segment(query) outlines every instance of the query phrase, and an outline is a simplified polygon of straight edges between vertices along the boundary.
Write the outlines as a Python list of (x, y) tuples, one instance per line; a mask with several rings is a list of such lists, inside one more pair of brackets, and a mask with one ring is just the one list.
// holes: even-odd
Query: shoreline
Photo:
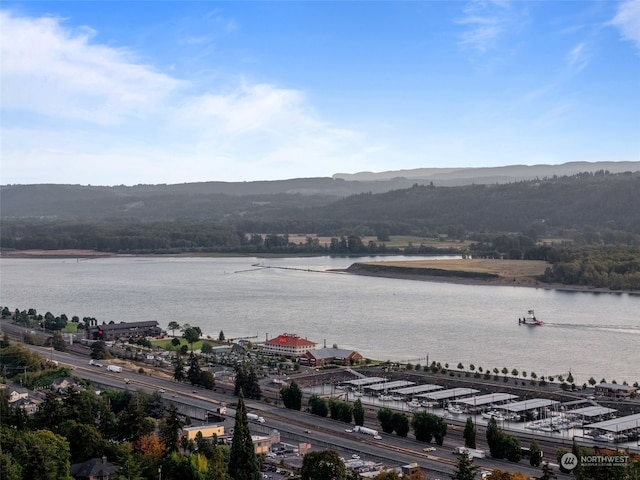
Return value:
[(511, 280), (503, 277), (491, 279), (484, 279), (450, 276), (421, 275), (413, 274), (403, 274), (392, 272), (372, 272), (368, 271), (344, 269), (340, 272), (356, 275), (396, 279), (400, 280), (419, 281), (455, 284), (473, 286), (518, 287), (571, 292), (619, 295), (625, 294), (634, 295), (640, 295), (640, 291), (636, 290), (630, 290), (618, 291), (602, 288), (578, 285), (550, 284), (543, 283), (533, 278), (521, 278), (517, 280)]

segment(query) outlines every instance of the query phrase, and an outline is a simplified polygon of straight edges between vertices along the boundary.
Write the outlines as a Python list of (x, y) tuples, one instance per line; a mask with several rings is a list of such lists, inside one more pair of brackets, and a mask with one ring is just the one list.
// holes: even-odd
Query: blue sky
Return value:
[(0, 11), (1, 109), (1, 184), (62, 183), (104, 185), (266, 180), (429, 167), (477, 167), (522, 164), (558, 164), (573, 161), (640, 161), (640, 0), (604, 1), (223, 1), (38, 1), (16, 2), (4, 0)]

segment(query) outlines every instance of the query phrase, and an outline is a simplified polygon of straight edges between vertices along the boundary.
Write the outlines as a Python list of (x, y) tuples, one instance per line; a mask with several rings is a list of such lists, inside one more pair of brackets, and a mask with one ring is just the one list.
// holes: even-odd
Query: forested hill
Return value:
[(382, 231), (392, 234), (416, 234), (421, 235), (444, 233), (458, 237), (464, 232), (528, 232), (532, 234), (564, 229), (601, 232), (610, 231), (640, 234), (640, 172), (616, 174), (598, 172), (505, 184), (446, 187), (419, 185), (382, 193), (363, 193), (336, 200), (336, 196), (325, 193), (310, 195), (286, 193), (244, 195), (206, 192), (206, 187), (196, 184), (182, 189), (166, 187), (131, 190), (126, 187), (91, 187), (42, 185), (3, 187), (1, 201), (3, 230), (12, 225), (46, 221), (61, 225), (116, 222), (132, 225), (153, 222), (188, 222), (194, 227), (200, 222), (217, 222), (237, 231), (267, 233), (293, 233), (330, 235), (375, 235)]
[(640, 233), (640, 172), (616, 175), (598, 174), (588, 174), (535, 181), (529, 181), (498, 185), (477, 185), (457, 187), (439, 187), (415, 185), (411, 188), (393, 191), (382, 194), (363, 194), (352, 196), (313, 211), (312, 217), (319, 219), (357, 219), (364, 222), (381, 222), (423, 224), (440, 231), (448, 225), (457, 225), (468, 231), (520, 232), (535, 224), (553, 228), (592, 228), (597, 230), (608, 229)]

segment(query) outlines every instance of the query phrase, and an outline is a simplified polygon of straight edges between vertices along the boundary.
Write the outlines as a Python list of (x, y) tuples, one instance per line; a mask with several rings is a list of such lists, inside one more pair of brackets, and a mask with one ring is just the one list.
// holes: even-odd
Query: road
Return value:
[[(370, 435), (345, 431), (350, 425), (304, 412), (285, 409), (277, 404), (246, 400), (247, 409), (264, 417), (265, 423), (250, 422), (253, 434), (267, 434), (274, 429), (278, 430), (283, 441), (293, 444), (309, 442), (317, 449), (333, 448), (346, 458), (356, 453), (364, 460), (378, 461), (393, 467), (416, 462), (431, 473), (430, 477), (447, 477), (454, 471), (458, 456), (452, 453), (453, 448), (462, 445), (462, 424), (451, 424), (443, 446), (436, 446), (436, 451), (427, 453), (422, 450), (427, 445), (417, 442), (411, 436), (406, 438), (380, 433), (382, 440), (376, 440)], [(88, 356), (54, 351), (49, 348), (25, 345), (46, 358), (54, 360), (73, 369), (74, 375), (92, 382), (101, 388), (141, 390), (149, 393), (158, 392), (169, 402), (190, 413), (194, 425), (204, 420), (207, 411), (214, 411), (221, 404), (229, 406), (235, 404), (237, 398), (222, 391), (220, 384), (213, 392), (133, 370), (124, 370), (119, 373), (105, 371), (108, 361), (102, 361), (103, 367), (90, 366)], [(530, 467), (526, 460), (516, 464), (491, 458), (475, 459), (475, 464), (482, 470), (500, 469), (512, 472), (519, 471), (530, 477), (538, 477), (541, 469)], [(555, 446), (541, 441), (546, 457), (555, 463)], [(227, 429), (233, 427), (235, 411), (228, 406), (228, 416), (223, 423)], [(364, 426), (378, 428), (374, 412), (369, 411)], [(568, 475), (556, 472), (559, 480), (569, 479)], [(3, 330), (7, 331), (6, 322), (2, 322)], [(478, 439), (484, 434), (479, 430)], [(479, 448), (487, 448), (480, 442)]]

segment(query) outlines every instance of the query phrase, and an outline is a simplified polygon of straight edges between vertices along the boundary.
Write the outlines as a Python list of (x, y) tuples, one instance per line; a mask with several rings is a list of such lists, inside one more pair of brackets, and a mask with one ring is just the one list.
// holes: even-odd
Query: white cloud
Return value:
[(571, 72), (578, 73), (587, 66), (590, 60), (590, 56), (587, 50), (585, 42), (581, 42), (568, 52), (567, 57), (568, 67)]
[(612, 19), (610, 23), (618, 28), (625, 39), (634, 43), (640, 53), (640, 0), (627, 0), (620, 3), (618, 7), (616, 16)]
[(462, 33), (460, 42), (463, 46), (471, 48), (481, 53), (484, 53), (495, 47), (499, 39), (508, 31), (517, 28), (518, 23), (511, 8), (510, 2), (506, 0), (473, 0), (466, 4), (463, 10), (464, 14), (462, 18), (456, 20), (456, 23), (468, 28)]
[(87, 27), (73, 30), (63, 28), (63, 20), (49, 17), (34, 19), (16, 17), (3, 10), (0, 15), (2, 25), (0, 55), (2, 59), (1, 81), (3, 86), (2, 110), (14, 110), (52, 117), (106, 124), (120, 122), (123, 117), (149, 114), (157, 104), (166, 98), (181, 85), (180, 81), (157, 72), (148, 66), (137, 64), (130, 52), (92, 43), (95, 32)]
[(1, 40), (2, 72), (2, 183), (38, 183), (42, 182), (108, 184), (161, 183), (214, 180), (249, 180), (329, 175), (351, 160), (365, 166), (377, 152), (358, 132), (336, 127), (318, 117), (302, 91), (264, 83), (252, 83), (240, 77), (231, 86), (227, 80), (224, 89), (209, 85), (207, 91), (194, 93), (197, 86), (187, 80), (175, 78), (139, 62), (133, 52), (100, 44), (97, 40), (97, 33), (87, 28), (70, 28), (59, 18), (25, 18), (3, 11)]

